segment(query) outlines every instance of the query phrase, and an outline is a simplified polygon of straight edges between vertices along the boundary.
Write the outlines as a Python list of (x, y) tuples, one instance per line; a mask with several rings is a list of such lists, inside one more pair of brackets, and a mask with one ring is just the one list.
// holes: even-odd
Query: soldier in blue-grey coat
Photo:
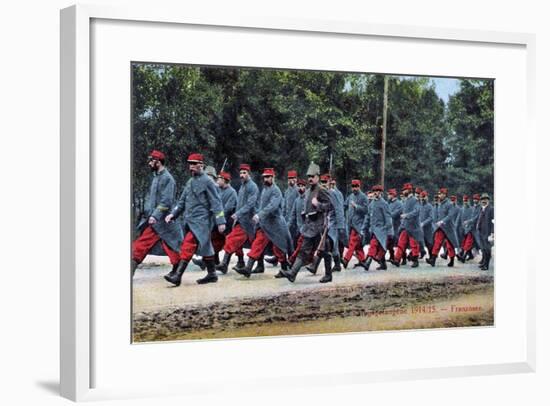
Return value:
[[(420, 195), (420, 214), (419, 218), (421, 227), (423, 231), (424, 243), (429, 253), (433, 245), (433, 207), (428, 199), (428, 191), (422, 191)], [(424, 251), (420, 254), (422, 259), (426, 253)]]
[(371, 238), (365, 266), (365, 270), (368, 271), (373, 259), (381, 265), (375, 269), (380, 270), (387, 269), (385, 257), (387, 243), (393, 235), (393, 228), (389, 206), (387, 202), (382, 198), (383, 188), (380, 184), (372, 187), (373, 198), (369, 206), (369, 213), (363, 225), (364, 230), (369, 230)]
[(237, 207), (235, 213), (231, 216), (235, 223), (231, 232), (227, 235), (224, 247), (224, 257), (221, 264), (215, 268), (223, 273), (227, 273), (231, 256), (235, 253), (238, 257), (239, 261), (235, 269), (243, 270), (245, 266), (242, 256), (244, 255), (242, 249), (247, 241), (252, 242), (255, 235), (256, 225), (253, 218), (257, 211), (259, 195), (259, 191), (258, 187), (251, 177), (251, 168), (249, 164), (242, 163), (239, 168), (239, 172), (241, 183), (238, 193), (237, 200)]
[(289, 230), (293, 239), (296, 240), (298, 236), (299, 231), (294, 228), (294, 226), (290, 224), (290, 217), (293, 205), (295, 201), (298, 196), (297, 181), (297, 170), (289, 170), (287, 174), (287, 181), (288, 187), (285, 191), (284, 196), (282, 210), (285, 220), (289, 227)]
[(217, 282), (214, 259), (214, 250), (211, 240), (211, 230), (216, 224), (219, 233), (224, 234), (226, 221), (221, 200), (216, 185), (204, 172), (204, 159), (201, 153), (191, 153), (187, 160), (192, 175), (186, 184), (182, 193), (176, 205), (165, 219), (168, 224), (182, 214), (184, 218), (184, 238), (180, 250), (180, 261), (176, 269), (164, 276), (166, 280), (176, 286), (180, 285), (182, 276), (188, 264), (195, 253), (202, 257), (207, 269), (207, 275), (196, 282), (202, 284)]
[(343, 228), (338, 230), (338, 261), (336, 264), (336, 256), (335, 259), (333, 271), (340, 271), (341, 267), (340, 268), (341, 263), (339, 258), (343, 258), (344, 248), (348, 246), (349, 242), (348, 235), (349, 231), (345, 220), (345, 213), (344, 204), (345, 200), (342, 192), (338, 189), (336, 181), (334, 178), (330, 178), (329, 185), (330, 189), (333, 193), (336, 198), (336, 203), (340, 206), (339, 210), (341, 210), (343, 218)]
[(464, 263), (467, 253), (466, 255), (467, 250), (464, 250), (465, 243), (467, 238), (467, 235), (465, 226), (465, 222), (472, 217), (473, 209), (469, 203), (469, 196), (464, 194), (462, 199), (463, 203), (460, 209), (460, 214), (458, 218), (458, 224), (457, 235), (460, 246), (459, 252), (456, 254), (458, 260)]
[[(233, 221), (232, 216), (236, 210), (237, 200), (237, 193), (230, 183), (231, 179), (230, 173), (221, 170), (217, 177), (216, 181), (226, 220), (226, 228), (223, 234), (219, 233), (216, 226), (214, 226), (211, 236), (213, 246), (215, 253), (214, 260), (216, 265), (219, 265), (219, 252), (222, 250), (225, 243), (225, 236), (230, 233), (232, 229)], [(203, 260), (194, 258), (192, 262), (204, 270), (206, 266)]]
[(475, 227), (478, 218), (481, 210), (481, 206), (479, 203), (480, 195), (475, 193), (472, 197), (473, 205), (471, 208), (470, 217), (463, 220), (464, 239), (461, 244), (462, 254), (461, 256), (457, 256), (460, 261), (464, 263), (466, 260), (470, 260), (474, 258), (472, 251), (475, 247), (479, 248), (481, 245), (479, 239), (479, 234)]
[(355, 254), (359, 262), (354, 266), (365, 266), (366, 257), (363, 248), (363, 238), (362, 231), (364, 220), (368, 213), (368, 200), (366, 195), (360, 190), (361, 186), (361, 181), (358, 179), (352, 179), (351, 184), (352, 192), (346, 200), (344, 207), (347, 212), (347, 219), (349, 231), (349, 242), (346, 253), (342, 259), (342, 263), (346, 269), (349, 262), (354, 254)]
[(434, 267), (437, 256), (444, 242), (445, 243), (450, 260), (448, 264), (449, 267), (454, 267), (455, 247), (458, 247), (458, 242), (456, 234), (455, 224), (456, 214), (447, 198), (448, 190), (445, 188), (440, 188), (439, 193), (439, 198), (440, 202), (436, 211), (437, 215), (435, 219), (434, 244), (429, 258), (425, 261)]
[(390, 260), (394, 260), (394, 248), (397, 244), (401, 222), (401, 215), (403, 211), (403, 205), (402, 201), (397, 198), (397, 190), (393, 188), (387, 191), (388, 203), (393, 226), (393, 232), (388, 242), (387, 247), (390, 256)]
[(263, 188), (260, 197), (260, 202), (258, 212), (254, 215), (253, 220), (257, 225), (255, 237), (248, 255), (248, 260), (244, 269), (234, 269), (239, 273), (249, 278), (252, 273), (252, 269), (256, 261), (260, 259), (268, 245), (272, 244), (273, 251), (281, 266), (282, 272), (288, 268), (287, 255), (291, 254), (293, 250), (293, 242), (281, 209), (283, 196), (279, 188), (274, 182), (275, 172), (273, 168), (265, 168), (262, 174), (263, 182)]
[(397, 245), (395, 249), (394, 259), (390, 260), (393, 265), (399, 267), (401, 259), (406, 255), (406, 248), (410, 245), (411, 251), (412, 268), (418, 267), (418, 258), (420, 254), (420, 243), (423, 239), (423, 235), (419, 220), (420, 210), (420, 205), (417, 199), (413, 194), (413, 185), (410, 183), (405, 183), (402, 189), (402, 193), (404, 197), (401, 217), (401, 223)]
[[(460, 234), (460, 212), (461, 208), (458, 204), (456, 195), (452, 195), (450, 198), (451, 212), (451, 216), (453, 220), (455, 233), (456, 234), (459, 245), (461, 241)], [(448, 259), (448, 254), (446, 244), (443, 247), (443, 252), (440, 256), (444, 259)], [(455, 246), (455, 257), (458, 252), (459, 246)]]
[(164, 251), (167, 253), (174, 270), (177, 266), (179, 261), (179, 253), (180, 247), (183, 237), (181, 228), (176, 224), (167, 224), (164, 220), (166, 216), (172, 209), (175, 198), (175, 180), (165, 166), (165, 154), (157, 150), (153, 150), (149, 156), (148, 165), (153, 173), (153, 177), (145, 206), (145, 215), (138, 225), (138, 231), (139, 235), (132, 245), (132, 260), (131, 271), (133, 275), (137, 267), (156, 244), (160, 242)]

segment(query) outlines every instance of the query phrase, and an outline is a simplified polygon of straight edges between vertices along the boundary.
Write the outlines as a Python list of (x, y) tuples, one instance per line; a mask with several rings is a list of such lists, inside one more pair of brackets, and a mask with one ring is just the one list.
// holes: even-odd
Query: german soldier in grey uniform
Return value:
[(491, 257), (491, 244), (494, 238), (494, 210), (489, 203), (490, 199), (488, 193), (482, 193), (480, 201), (481, 209), (476, 224), (476, 229), (479, 234), (480, 248), (482, 252), (483, 258), (480, 264), (481, 270), (488, 270)]
[[(332, 207), (331, 198), (328, 191), (320, 187), (319, 182), (320, 169), (318, 165), (311, 163), (308, 169), (307, 173), (309, 188), (306, 193), (304, 211), (301, 213), (304, 219), (303, 232), (304, 239), (301, 249), (297, 258), (290, 270), (282, 270), (281, 272), (290, 282), (294, 282), (297, 274), (303, 265), (314, 252), (319, 251), (316, 255), (330, 255), (325, 245), (328, 232), (328, 221), (327, 216)], [(321, 283), (330, 282), (332, 279), (331, 269), (325, 269), (325, 274), (320, 281)]]

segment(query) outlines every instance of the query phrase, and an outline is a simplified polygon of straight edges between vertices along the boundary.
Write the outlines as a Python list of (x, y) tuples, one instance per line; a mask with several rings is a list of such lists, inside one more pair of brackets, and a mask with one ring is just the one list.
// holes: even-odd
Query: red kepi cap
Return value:
[(157, 150), (153, 150), (150, 154), (149, 156), (150, 158), (160, 160), (164, 160), (165, 158), (165, 154)]
[(204, 163), (204, 158), (202, 154), (198, 153), (192, 153), (188, 156), (187, 161), (189, 163)]

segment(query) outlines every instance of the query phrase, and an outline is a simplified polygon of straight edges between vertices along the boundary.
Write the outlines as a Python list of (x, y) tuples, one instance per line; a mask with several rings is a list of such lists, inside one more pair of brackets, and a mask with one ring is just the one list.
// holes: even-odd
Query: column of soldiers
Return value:
[[(270, 250), (274, 256), (266, 256), (265, 261), (281, 267), (275, 277), (294, 282), (303, 266), (314, 275), (323, 260), (325, 274), (320, 283), (331, 282), (333, 273), (347, 267), (354, 255), (357, 259), (355, 266), (369, 270), (373, 260), (378, 263), (377, 271), (387, 269), (386, 259), (396, 268), (410, 262), (413, 269), (419, 266), (419, 259), (425, 257), (428, 264), (435, 266), (438, 257), (449, 259), (448, 267), (455, 266), (455, 257), (462, 263), (473, 259), (476, 248), (482, 252), (481, 269), (488, 270), (491, 257), (491, 246), (494, 236), (493, 222), (494, 215), (488, 194), (473, 194), (471, 207), (469, 196), (462, 196), (462, 207), (456, 204), (457, 196), (448, 197), (448, 189), (440, 188), (431, 205), (428, 192), (409, 183), (403, 184), (399, 200), (396, 189), (388, 189), (385, 200), (383, 187), (377, 184), (364, 194), (360, 179), (351, 180), (351, 194), (345, 199), (330, 174), (321, 175), (319, 166), (311, 162), (307, 172), (307, 180), (299, 179), (295, 169), (287, 173), (288, 187), (283, 195), (275, 181), (276, 175), (274, 168), (265, 168), (261, 175), (263, 184), (261, 191), (252, 178), (250, 164), (243, 163), (239, 165), (240, 187), (237, 193), (231, 185), (231, 175), (223, 170), (217, 175), (214, 167), (206, 167), (202, 153), (191, 153), (187, 159), (190, 176), (177, 200), (175, 194), (176, 184), (165, 165), (165, 154), (155, 150), (149, 155), (148, 164), (153, 176), (145, 208), (145, 216), (138, 226), (138, 236), (132, 244), (132, 274), (148, 253), (158, 244), (170, 259), (172, 270), (163, 277), (172, 285), (179, 286), (188, 264), (192, 261), (208, 273), (196, 283), (203, 284), (218, 282), (217, 272), (227, 273), (232, 255), (237, 255), (237, 265), (232, 269), (246, 278), (264, 272), (264, 255)], [(243, 247), (250, 246), (245, 263)], [(218, 258), (223, 250), (223, 259)]]

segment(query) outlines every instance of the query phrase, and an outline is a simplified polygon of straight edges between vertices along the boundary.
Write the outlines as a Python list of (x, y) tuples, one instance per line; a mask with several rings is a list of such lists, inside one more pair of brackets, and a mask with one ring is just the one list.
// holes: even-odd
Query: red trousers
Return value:
[(452, 259), (455, 255), (454, 246), (450, 243), (443, 230), (437, 229), (434, 235), (434, 244), (432, 248), (432, 255), (437, 256), (444, 242), (445, 242), (448, 256)]
[(297, 239), (297, 244), (295, 249), (291, 256), (289, 257), (289, 261), (292, 265), (294, 263), (298, 255), (303, 243), (304, 238), (302, 234), (300, 234), (298, 240)]
[(233, 228), (229, 234), (225, 238), (225, 243), (223, 249), (227, 254), (231, 254), (236, 253), (237, 256), (244, 256), (242, 249), (245, 243), (249, 240), (248, 235), (244, 229), (238, 224), (233, 227)]
[(365, 256), (362, 245), (362, 237), (356, 230), (352, 228), (351, 231), (349, 241), (348, 249), (344, 257), (345, 260), (349, 262), (354, 254), (354, 252), (360, 262), (362, 262), (365, 260)]
[(376, 261), (380, 261), (384, 257), (386, 250), (382, 246), (374, 235), (371, 238), (369, 245), (369, 249), (367, 255), (368, 256), (376, 260)]
[[(262, 229), (257, 229), (255, 237), (250, 250), (248, 253), (248, 257), (252, 259), (257, 260), (261, 257), (265, 249), (271, 241), (269, 240), (267, 236)], [(272, 244), (274, 254), (277, 258), (280, 263), (286, 262), (286, 257), (285, 253), (281, 250), (274, 244)]]
[(400, 261), (407, 247), (410, 246), (411, 250), (412, 257), (418, 258), (420, 252), (420, 248), (418, 242), (404, 229), (399, 236), (398, 243), (396, 248), (394, 257), (396, 261)]
[(467, 233), (462, 242), (461, 247), (464, 253), (472, 249), (474, 244), (474, 238), (472, 233), (470, 232), (468, 233)]
[[(198, 248), (198, 242), (192, 232), (188, 231), (185, 236), (180, 249), (180, 259), (189, 262)], [(206, 257), (205, 255), (204, 259), (209, 259), (214, 258), (210, 256)]]
[[(141, 263), (149, 252), (161, 238), (154, 230), (152, 226), (147, 226), (140, 236), (133, 242), (132, 247), (132, 259), (139, 263)], [(164, 241), (161, 241), (161, 245), (168, 256), (172, 265), (178, 264), (179, 260), (179, 254), (171, 249)]]

